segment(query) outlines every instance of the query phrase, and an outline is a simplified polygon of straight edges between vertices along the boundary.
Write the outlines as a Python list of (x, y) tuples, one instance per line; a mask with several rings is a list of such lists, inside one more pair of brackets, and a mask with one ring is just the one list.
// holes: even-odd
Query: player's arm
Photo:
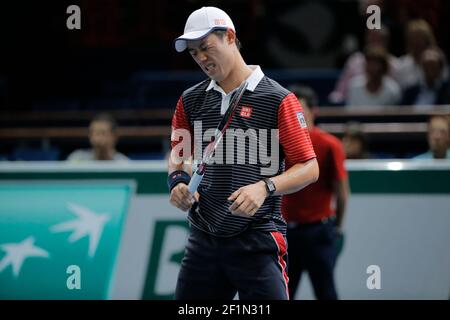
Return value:
[(343, 223), (349, 196), (350, 192), (349, 182), (348, 179), (348, 175), (344, 166), (345, 154), (341, 144), (339, 144), (339, 148), (336, 148), (334, 153), (335, 173), (334, 193), (335, 203), (335, 208), (336, 222), (335, 229), (337, 237), (336, 239), (337, 249), (338, 255), (342, 252), (344, 244), (344, 240)]
[(168, 159), (168, 184), (170, 191), (170, 203), (181, 210), (186, 211), (190, 209), (194, 201), (193, 196), (189, 193), (188, 186), (189, 180), (192, 173), (192, 140), (193, 138), (191, 129), (185, 113), (182, 98), (180, 98), (177, 104), (176, 110), (172, 120), (171, 149)]
[[(283, 195), (297, 192), (317, 180), (319, 176), (319, 169), (317, 160), (314, 158), (302, 163), (298, 163), (293, 166), (283, 173), (277, 176), (270, 178), (275, 185), (276, 189), (274, 195)], [(253, 216), (261, 206), (269, 195), (264, 181), (260, 181), (256, 183), (242, 187), (235, 191), (228, 199), (233, 202), (229, 209), (234, 214), (244, 216)]]
[(194, 200), (188, 189), (189, 180), (187, 180), (192, 174), (191, 169), (190, 161), (188, 160), (178, 163), (172, 159), (176, 157), (172, 149), (168, 162), (168, 169), (169, 179), (174, 176), (182, 178), (183, 172), (185, 173), (186, 180), (182, 181), (177, 182), (170, 192), (170, 203), (181, 210), (186, 211), (190, 209), (194, 201)]
[[(275, 195), (281, 195), (290, 194), (298, 191), (302, 189), (312, 183), (316, 182), (319, 176), (319, 169), (316, 157), (303, 163), (298, 163), (293, 166), (283, 173), (275, 177), (271, 178), (276, 187)], [(264, 187), (265, 189), (265, 183), (263, 182)]]
[(177, 150), (171, 149), (169, 158), (168, 159), (168, 172), (169, 174), (175, 171), (180, 170), (187, 172), (190, 175), (192, 175), (192, 156), (187, 157), (189, 158), (184, 159), (180, 159), (178, 153), (177, 155)]
[[(305, 122), (300, 120), (304, 120), (301, 106), (297, 98), (293, 94), (289, 94), (282, 102), (279, 108), (278, 117), (278, 123), (280, 143), (286, 156), (286, 162), (293, 164), (290, 168), (280, 175), (271, 178), (276, 188), (274, 195), (283, 195), (293, 193), (298, 191), (317, 180), (319, 176), (319, 169), (318, 165)], [(246, 216), (252, 216), (260, 207), (268, 195), (264, 180), (257, 183), (243, 187), (235, 191), (228, 199), (235, 202), (230, 206), (230, 211), (234, 214)]]
[(338, 233), (342, 234), (342, 228), (348, 200), (350, 192), (350, 190), (347, 171), (345, 167), (345, 152), (341, 142), (336, 139), (336, 143), (332, 144), (331, 153), (333, 159), (334, 185), (334, 196), (336, 203), (335, 207), (336, 221), (336, 228)]
[(342, 228), (348, 200), (350, 191), (348, 179), (346, 178), (335, 182), (334, 191), (336, 202), (336, 227), (338, 232), (342, 234)]

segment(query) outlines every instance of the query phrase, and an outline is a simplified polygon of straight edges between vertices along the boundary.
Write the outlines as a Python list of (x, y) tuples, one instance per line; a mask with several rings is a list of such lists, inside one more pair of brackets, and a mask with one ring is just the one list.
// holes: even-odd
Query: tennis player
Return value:
[[(280, 212), (281, 195), (295, 192), (318, 180), (319, 170), (300, 103), (296, 96), (265, 75), (259, 66), (247, 65), (240, 54), (240, 46), (233, 23), (225, 12), (215, 7), (204, 7), (195, 11), (188, 17), (183, 34), (174, 41), (177, 52), (187, 51), (209, 78), (185, 91), (178, 101), (172, 122), (172, 151), (168, 162), (170, 202), (179, 209), (189, 211), (188, 218), (191, 228), (177, 283), (175, 299), (233, 299), (238, 292), (240, 299), (275, 299), (285, 300), (289, 298), (286, 265), (287, 258), (286, 223)], [(227, 134), (221, 143), (226, 147), (222, 157), (235, 160), (231, 165), (228, 161), (218, 161), (206, 167), (206, 171), (194, 197), (187, 189), (192, 171), (192, 151), (180, 150), (176, 146), (184, 140), (178, 138), (177, 131), (184, 130), (194, 136), (194, 128), (201, 124), (202, 136), (191, 144), (204, 149), (210, 141), (203, 138), (207, 130), (215, 129), (221, 121), (236, 90), (245, 80), (248, 84), (239, 105), (228, 123), (228, 130), (239, 130), (244, 133), (257, 132), (259, 139), (264, 131), (269, 138), (273, 130), (277, 130), (277, 139), (268, 139), (268, 144), (262, 149), (273, 150), (273, 144), (280, 148), (278, 154), (272, 151), (271, 158), (278, 165), (272, 174), (267, 174), (268, 163), (261, 161), (250, 161), (258, 149), (249, 137), (239, 144), (234, 141), (232, 145), (239, 150), (245, 149), (245, 163), (238, 163), (236, 153), (230, 157), (228, 148), (230, 140)]]

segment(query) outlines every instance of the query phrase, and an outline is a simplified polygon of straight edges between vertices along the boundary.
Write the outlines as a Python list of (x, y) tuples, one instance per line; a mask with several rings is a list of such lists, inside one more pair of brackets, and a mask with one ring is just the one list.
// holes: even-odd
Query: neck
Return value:
[(380, 89), (381, 85), (381, 78), (377, 78), (379, 77), (375, 78), (368, 78), (368, 80), (366, 86), (368, 91), (372, 93), (374, 93), (378, 91)]
[(113, 160), (114, 155), (116, 151), (113, 149), (102, 150), (94, 149), (95, 157), (98, 160)]
[(243, 81), (249, 77), (252, 71), (247, 65), (240, 54), (237, 52), (235, 61), (233, 66), (230, 72), (226, 78), (222, 81), (219, 84), (226, 94), (237, 88)]
[(433, 158), (436, 159), (446, 159), (447, 154), (447, 150), (446, 149), (444, 150), (435, 150), (431, 153), (433, 153)]
[(426, 79), (426, 81), (425, 81), (428, 88), (433, 89), (435, 85), (435, 80), (433, 79)]
[(419, 52), (414, 52), (411, 54), (415, 63), (418, 64), (420, 64), (420, 60), (422, 53), (421, 51), (417, 51)]

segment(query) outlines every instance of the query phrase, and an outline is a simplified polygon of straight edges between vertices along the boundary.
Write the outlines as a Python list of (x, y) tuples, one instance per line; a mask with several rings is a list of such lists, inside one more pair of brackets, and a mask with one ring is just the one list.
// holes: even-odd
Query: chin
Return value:
[(217, 75), (213, 75), (207, 74), (209, 78), (216, 81), (216, 82), (220, 82), (222, 79), (223, 81), (222, 77), (221, 77)]

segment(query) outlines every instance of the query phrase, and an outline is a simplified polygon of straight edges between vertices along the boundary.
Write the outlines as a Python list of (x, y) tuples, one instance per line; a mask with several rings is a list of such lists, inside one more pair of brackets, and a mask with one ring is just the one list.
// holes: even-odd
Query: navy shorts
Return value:
[(286, 240), (280, 232), (266, 232), (249, 229), (233, 237), (216, 237), (208, 234), (192, 226), (178, 278), (175, 295), (175, 299), (180, 300), (208, 299), (221, 300), (232, 300), (238, 292), (240, 300), (255, 300), (260, 299), (285, 300), (289, 299), (288, 286), (288, 279), (286, 270), (287, 252)]

